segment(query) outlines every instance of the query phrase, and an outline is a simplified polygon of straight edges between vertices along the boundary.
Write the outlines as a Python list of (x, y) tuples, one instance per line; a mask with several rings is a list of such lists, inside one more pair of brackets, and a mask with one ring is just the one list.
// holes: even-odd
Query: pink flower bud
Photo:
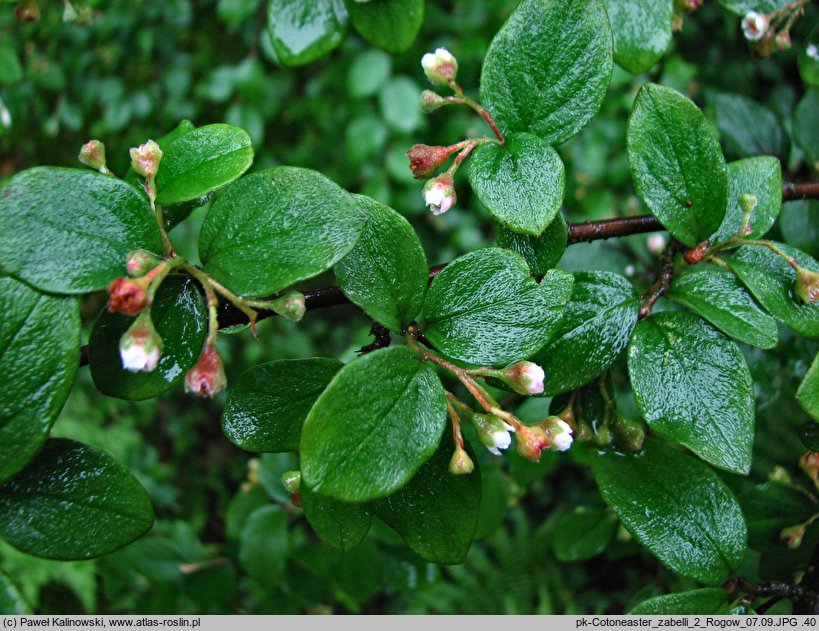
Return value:
[(455, 80), (457, 75), (458, 65), (456, 58), (447, 50), (443, 48), (439, 48), (433, 53), (428, 53), (423, 56), (422, 61), (422, 66), (429, 81), (434, 85), (447, 86), (451, 82)]
[(416, 179), (430, 179), (434, 174), (448, 159), (452, 153), (458, 149), (458, 145), (449, 147), (439, 146), (431, 146), (423, 144), (415, 144), (406, 154), (410, 161), (410, 169)]
[(819, 275), (815, 272), (802, 267), (796, 267), (796, 279), (794, 287), (794, 293), (804, 304), (812, 304), (819, 301)]
[(163, 344), (152, 323), (149, 312), (143, 312), (136, 320), (120, 340), (119, 348), (123, 369), (133, 372), (152, 372), (156, 367), (161, 355)]
[(551, 447), (551, 442), (549, 436), (545, 430), (540, 427), (536, 426), (522, 426), (517, 433), (517, 450), (518, 454), (527, 459), (534, 462), (539, 462), (542, 450)]
[(652, 234), (647, 240), (647, 246), (649, 250), (654, 254), (658, 255), (662, 253), (665, 249), (667, 242), (666, 237), (662, 234)]
[(457, 447), (453, 454), (449, 464), (449, 471), (454, 475), (462, 475), (471, 473), (474, 469), (474, 464), (472, 460), (464, 449)]
[(149, 179), (155, 178), (157, 173), (159, 164), (163, 153), (158, 144), (152, 139), (136, 148), (130, 148), (131, 165), (133, 169), (137, 174)]
[(426, 113), (430, 113), (435, 111), (449, 102), (445, 98), (430, 90), (425, 90), (421, 93), (420, 102), (422, 111)]
[(426, 205), (433, 215), (439, 215), (444, 213), (454, 206), (457, 198), (454, 186), (454, 182), (451, 175), (446, 173), (436, 178), (428, 180), (423, 189), (423, 195)]
[(107, 290), (109, 295), (107, 309), (109, 313), (114, 313), (118, 312), (128, 316), (135, 316), (142, 312), (148, 304), (148, 298), (145, 283), (138, 280), (121, 277), (113, 280), (108, 286)]
[(681, 13), (689, 13), (694, 11), (699, 8), (702, 4), (703, 0), (674, 0), (674, 5), (676, 10)]
[(506, 450), (511, 444), (511, 437), (510, 432), (514, 432), (514, 428), (508, 425), (495, 415), (491, 414), (476, 414), (471, 415), (470, 419), (474, 426), (478, 437), (480, 441), (489, 451), (495, 455), (501, 455), (499, 450)]
[(800, 458), (799, 463), (800, 468), (813, 480), (816, 481), (819, 476), (819, 452), (808, 451)]
[(185, 379), (185, 392), (192, 392), (200, 396), (211, 397), (224, 389), (227, 383), (221, 359), (213, 343), (208, 343), (200, 356), (196, 365), (187, 372)]
[(130, 277), (140, 277), (146, 275), (163, 262), (153, 254), (143, 249), (133, 251), (129, 254), (126, 263), (126, 271)]
[(81, 147), (78, 158), (81, 163), (101, 172), (107, 172), (105, 149), (104, 144), (98, 140), (90, 140)]
[(544, 390), (544, 384), (545, 374), (543, 369), (537, 364), (527, 361), (522, 361), (511, 365), (503, 370), (501, 379), (507, 384), (516, 392), (520, 394), (527, 395), (541, 394)]
[(20, 1), (15, 8), (15, 15), (20, 21), (29, 22), (34, 22), (39, 21), (41, 15), (39, 6), (37, 0), (20, 0)]
[(552, 448), (558, 451), (566, 451), (571, 447), (573, 440), (573, 431), (570, 425), (557, 417), (551, 417), (544, 422), (543, 427), (550, 440)]
[(777, 50), (782, 51), (789, 50), (792, 46), (792, 42), (791, 37), (789, 31), (782, 31), (777, 34), (775, 38), (775, 42)]
[(800, 524), (795, 526), (784, 528), (780, 533), (780, 539), (788, 548), (793, 549), (799, 548), (801, 546), (806, 530), (805, 524)]
[(745, 38), (749, 41), (756, 42), (762, 39), (768, 30), (770, 22), (766, 14), (751, 11), (746, 14), (742, 21), (742, 27)]

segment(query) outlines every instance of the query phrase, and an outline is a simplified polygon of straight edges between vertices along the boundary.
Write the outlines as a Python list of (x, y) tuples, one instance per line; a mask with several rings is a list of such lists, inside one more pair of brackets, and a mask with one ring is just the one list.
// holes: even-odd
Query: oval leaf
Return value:
[(728, 191), (725, 161), (715, 133), (697, 106), (672, 88), (646, 83), (639, 92), (629, 119), (627, 136), (629, 161), (638, 194), (647, 207), (679, 241), (692, 248), (705, 240), (719, 228), (725, 215)]
[(764, 155), (777, 156), (786, 160), (790, 149), (787, 135), (775, 114), (769, 109), (744, 96), (733, 94), (714, 94), (709, 101), (714, 111), (715, 122), (726, 155), (732, 158), (743, 158)]
[(500, 224), (496, 225), (496, 239), (499, 246), (516, 252), (523, 257), (529, 267), (531, 274), (535, 276), (543, 276), (551, 269), (555, 267), (565, 251), (567, 246), (568, 233), (567, 224), (559, 212), (556, 217), (540, 236), (535, 237), (514, 232)]
[(158, 253), (163, 251), (162, 238), (146, 197), (125, 181), (87, 170), (46, 167), (38, 167), (18, 173), (0, 192), (0, 269), (44, 291), (74, 294), (104, 289), (112, 279), (124, 275), (127, 256), (131, 251), (141, 248)]
[(249, 134), (240, 128), (224, 124), (213, 124), (197, 128), (182, 134), (170, 143), (164, 150), (156, 180), (157, 195), (156, 203), (162, 205), (176, 204), (196, 199), (237, 179), (251, 166), (254, 155)]
[(432, 366), (422, 361), (418, 353), (406, 347), (393, 347), (370, 353), (344, 367), (334, 378), (316, 402), (304, 424), (301, 442), (301, 465), (304, 482), (316, 492), (342, 501), (361, 502), (389, 495), (405, 485), (434, 452), (440, 440), (445, 424), (446, 406), (443, 388)]
[(814, 420), (819, 421), (819, 353), (814, 360), (804, 379), (800, 385), (797, 394), (797, 399), (802, 407)]
[(428, 284), (428, 268), (426, 258), (419, 239), (406, 219), (387, 206), (364, 196), (355, 196), (368, 219), (361, 237), (351, 252), (335, 266), (335, 274), (344, 293), (353, 303), (361, 307), (367, 315), (394, 332), (398, 333), (413, 321), (421, 309)]
[(562, 562), (575, 562), (591, 558), (605, 551), (615, 534), (618, 523), (616, 516), (610, 512), (598, 511), (573, 512), (564, 516), (556, 523), (554, 538), (554, 549), (556, 558)]
[(311, 358), (307, 359), (276, 361), (253, 367), (242, 374), (230, 390), (222, 416), (222, 429), (229, 440), (240, 448), (254, 452), (281, 452), (298, 450), (303, 423), (316, 400), (343, 365), (339, 361), (329, 358)]
[(591, 120), (600, 107), (609, 84), (612, 70), (612, 36), (603, 0), (524, 0), (494, 38), (484, 61), (480, 92), (481, 100), (503, 132), (531, 132), (555, 146), (573, 136)]
[(280, 167), (250, 174), (223, 191), (211, 208), (202, 227), (199, 239), (199, 249), (206, 271), (233, 291), (244, 296), (264, 296), (324, 272), (349, 252), (357, 242), (366, 220), (361, 208), (351, 195), (317, 172), (293, 167)]
[(195, 282), (184, 276), (169, 276), (157, 291), (151, 310), (152, 321), (157, 332), (163, 341), (163, 350), (156, 369), (152, 372), (131, 372), (123, 369), (119, 351), (119, 343), (121, 338), (134, 322), (134, 318), (102, 311), (93, 328), (89, 340), (89, 364), (95, 385), (104, 394), (130, 400), (141, 400), (155, 397), (171, 389), (182, 382), (186, 373), (197, 361), (204, 344), (207, 332), (207, 314), (204, 300)]
[(277, 58), (284, 66), (296, 66), (309, 63), (326, 55), (341, 43), (347, 28), (347, 12), (343, 0), (312, 0), (308, 3), (301, 0), (273, 0), (269, 3), (268, 12), (267, 33)]
[(656, 439), (646, 438), (644, 454), (628, 456), (612, 453), (596, 457), (592, 462), (593, 470), (603, 498), (617, 513), (625, 527), (665, 565), (674, 571), (707, 584), (721, 583), (734, 573), (741, 562), (746, 549), (746, 526), (738, 502), (715, 472), (702, 462), (681, 453), (671, 446)]
[(805, 252), (814, 258), (819, 257), (819, 201), (813, 200), (798, 200), (783, 205), (779, 221), (779, 226), (785, 243)]
[(640, 322), (629, 347), (628, 368), (637, 404), (651, 429), (659, 435), (688, 447), (707, 462), (724, 469), (743, 474), (750, 470), (754, 428), (755, 404), (752, 379), (743, 355), (736, 345), (709, 326), (693, 313), (666, 312), (657, 314)]
[(571, 295), (572, 279), (568, 273), (554, 270), (539, 285), (531, 278), (524, 260), (512, 251), (489, 248), (470, 253), (455, 260), (437, 275), (428, 292), (424, 307), (424, 333), (433, 345), (454, 359), (469, 363), (501, 365), (526, 358), (542, 347), (551, 337), (560, 319), (563, 308)]
[(306, 519), (319, 537), (327, 544), (348, 551), (358, 545), (368, 533), (372, 520), (373, 513), (368, 504), (343, 502), (317, 494), (308, 487), (302, 483), (300, 493)]
[(563, 200), (565, 181), (565, 171), (563, 163), (556, 151), (545, 141), (531, 134), (519, 133), (507, 136), (505, 144), (487, 143), (477, 148), (470, 162), (469, 175), (470, 184), (478, 198), (495, 220), (513, 231), (534, 236), (539, 236), (558, 214)]
[(0, 383), (4, 384), (0, 407), (0, 483), (19, 472), (41, 447), (71, 388), (79, 365), (80, 330), (81, 326), (77, 298), (46, 296), (11, 278), (0, 278)]
[(625, 348), (637, 322), (639, 303), (630, 283), (622, 276), (609, 272), (583, 272), (575, 275), (574, 291), (551, 341), (531, 359), (542, 366), (546, 374), (544, 384), (546, 394), (552, 395), (572, 390), (603, 374)]
[(50, 439), (32, 462), (16, 477), (0, 486), (0, 537), (15, 547), (34, 556), (63, 560), (88, 559), (107, 554), (137, 539), (152, 526), (154, 517), (150, 499), (145, 491), (128, 471), (106, 453), (68, 439)]
[(671, 40), (673, 0), (657, 0), (649, 3), (644, 0), (606, 0), (607, 11), (612, 30), (614, 47), (614, 61), (623, 68), (634, 74), (640, 74), (650, 69), (664, 54)]
[(730, 614), (730, 608), (727, 599), (726, 591), (721, 588), (704, 588), (696, 590), (659, 596), (641, 602), (628, 612), (632, 615), (706, 615), (710, 614), (725, 615)]
[(248, 517), (240, 536), (238, 557), (242, 568), (251, 576), (268, 588), (272, 588), (278, 585), (284, 572), (288, 547), (287, 514), (278, 506), (264, 506), (256, 510)]
[(793, 132), (794, 142), (805, 152), (805, 161), (809, 167), (815, 170), (819, 169), (819, 89), (809, 89), (800, 101), (794, 113), (793, 126)]
[(392, 53), (401, 53), (406, 51), (413, 43), (422, 24), (424, 15), (424, 0), (377, 0), (364, 3), (347, 0), (347, 6), (352, 24), (365, 40), (377, 47)]

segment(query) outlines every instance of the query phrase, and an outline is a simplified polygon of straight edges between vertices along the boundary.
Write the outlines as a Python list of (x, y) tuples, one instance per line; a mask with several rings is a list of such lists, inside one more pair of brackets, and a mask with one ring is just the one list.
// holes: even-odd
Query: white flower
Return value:
[(664, 235), (660, 234), (652, 234), (647, 240), (647, 244), (648, 248), (651, 252), (655, 254), (659, 254), (663, 252), (666, 246), (666, 239)]
[(521, 383), (528, 393), (533, 394), (539, 394), (543, 392), (544, 386), (545, 373), (542, 367), (532, 362), (525, 362), (526, 365), (521, 374)]
[(636, 267), (633, 265), (627, 265), (624, 270), (625, 275), (629, 277), (635, 276), (636, 272)]
[(551, 434), (552, 446), (559, 451), (565, 451), (569, 449), (573, 441), (572, 430), (570, 426), (562, 420), (558, 420), (550, 433)]
[(510, 432), (515, 432), (514, 428), (506, 423), (496, 416), (489, 414), (474, 414), (471, 418), (481, 443), (494, 455), (500, 455), (500, 450), (508, 449), (511, 444), (511, 436)]
[(451, 176), (445, 174), (428, 181), (423, 190), (423, 194), (425, 203), (433, 215), (440, 215), (452, 208), (456, 200), (456, 195)]
[(763, 38), (769, 27), (769, 20), (767, 15), (750, 10), (742, 20), (742, 27), (745, 38), (750, 41), (758, 41)]
[(422, 66), (429, 81), (434, 85), (447, 86), (450, 81), (454, 81), (457, 75), (458, 64), (456, 59), (449, 51), (444, 48), (439, 48), (433, 53), (426, 53), (422, 58)]
[(501, 455), (499, 451), (508, 449), (511, 444), (511, 435), (509, 431), (502, 431), (498, 430), (490, 433), (490, 436), (494, 445), (492, 446), (487, 445), (487, 449), (494, 455)]
[(816, 44), (812, 44), (808, 45), (805, 51), (806, 55), (810, 58), (819, 61), (819, 48)]
[(160, 350), (158, 346), (131, 338), (132, 342), (130, 344), (123, 341), (120, 346), (120, 353), (122, 364), (124, 369), (132, 372), (152, 372), (156, 368), (160, 355)]

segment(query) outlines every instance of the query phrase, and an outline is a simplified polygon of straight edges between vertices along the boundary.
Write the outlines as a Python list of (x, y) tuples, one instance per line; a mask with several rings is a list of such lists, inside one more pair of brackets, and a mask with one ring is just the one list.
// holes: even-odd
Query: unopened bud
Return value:
[(81, 163), (103, 173), (107, 172), (105, 148), (104, 144), (98, 140), (91, 140), (82, 145), (78, 158)]
[(274, 301), (271, 305), (271, 309), (278, 314), (294, 322), (300, 321), (306, 312), (306, 306), (305, 297), (303, 293), (296, 291), (290, 291)]
[(693, 248), (686, 250), (683, 255), (684, 260), (690, 265), (695, 265), (701, 262), (705, 256), (706, 253), (709, 248), (709, 241), (704, 241)]
[(430, 90), (425, 90), (421, 93), (420, 100), (420, 105), (423, 112), (428, 113), (433, 112), (447, 104), (448, 102), (445, 98)]
[(301, 471), (297, 470), (290, 470), (292, 471), (287, 471), (282, 474), (281, 479), (284, 488), (290, 495), (299, 493), (300, 489), (301, 475)]
[(676, 10), (681, 13), (689, 13), (694, 11), (698, 9), (702, 4), (704, 0), (674, 0), (674, 5)]
[(119, 349), (123, 368), (128, 371), (135, 372), (152, 372), (156, 367), (161, 356), (163, 344), (162, 340), (156, 331), (151, 320), (149, 311), (145, 311), (139, 315), (132, 325), (120, 340)]
[(742, 209), (744, 213), (750, 214), (757, 207), (758, 203), (758, 198), (754, 194), (744, 193), (739, 196), (738, 200)]
[(428, 79), (433, 85), (446, 86), (456, 79), (458, 68), (458, 64), (456, 59), (449, 51), (444, 48), (439, 48), (433, 53), (427, 53), (422, 58), (422, 66)]
[(465, 450), (460, 447), (457, 447), (454, 452), (449, 464), (449, 471), (454, 475), (462, 475), (471, 473), (474, 469), (474, 463)]
[(667, 242), (666, 237), (662, 234), (652, 234), (647, 240), (647, 246), (649, 250), (653, 253), (657, 255), (661, 254), (665, 249)]
[[(521, 426), (517, 433), (517, 453), (528, 460), (535, 462), (539, 462), (542, 450), (549, 448), (551, 444), (549, 436), (545, 430), (538, 426)], [(565, 447), (567, 450), (572, 441), (570, 434), (568, 437), (568, 443)], [(562, 420), (557, 422), (568, 427)]]
[(515, 432), (514, 428), (508, 425), (495, 415), (491, 414), (482, 414), (476, 413), (471, 415), (470, 419), (474, 426), (478, 437), (480, 441), (489, 451), (495, 455), (501, 455), (499, 450), (506, 450), (511, 444), (511, 436), (510, 432)]
[(756, 42), (762, 40), (768, 30), (770, 24), (768, 16), (763, 13), (759, 13), (755, 11), (749, 11), (742, 20), (742, 27), (745, 38), (749, 41)]
[(185, 377), (185, 392), (192, 392), (198, 396), (211, 397), (224, 389), (227, 383), (222, 362), (213, 342), (208, 342), (196, 365), (188, 371)]
[(794, 287), (794, 293), (804, 304), (812, 304), (819, 301), (819, 274), (800, 266), (796, 267), (796, 279)]
[(15, 8), (15, 15), (20, 21), (29, 22), (34, 22), (39, 21), (41, 15), (39, 6), (37, 0), (21, 0)]
[(617, 413), (612, 423), (612, 430), (619, 447), (627, 451), (638, 451), (642, 448), (645, 437), (645, 429), (642, 423), (625, 417)]
[(454, 187), (454, 180), (450, 174), (446, 173), (435, 178), (428, 180), (424, 187), (422, 192), (425, 203), (430, 211), (434, 215), (440, 215), (446, 212), (456, 204), (457, 197)]
[(458, 149), (458, 145), (446, 147), (442, 146), (431, 146), (423, 144), (415, 144), (406, 154), (410, 161), (410, 169), (416, 179), (426, 179), (431, 178), (440, 167), (446, 162), (453, 152)]
[(538, 425), (546, 432), (551, 444), (551, 449), (559, 451), (565, 451), (569, 449), (573, 441), (573, 430), (571, 426), (559, 417), (555, 416), (551, 416)]
[(135, 278), (140, 277), (145, 275), (162, 263), (158, 257), (144, 249), (140, 249), (132, 252), (128, 255), (126, 263), (126, 271), (128, 275)]
[(511, 365), (503, 369), (500, 379), (510, 386), (516, 392), (520, 394), (527, 395), (541, 394), (544, 390), (544, 384), (545, 374), (543, 369), (538, 365), (532, 362), (526, 361), (522, 361)]
[(775, 36), (773, 31), (768, 31), (760, 40), (754, 43), (753, 47), (753, 51), (758, 58), (767, 58), (773, 53), (775, 45)]
[(789, 549), (795, 549), (801, 546), (806, 530), (805, 524), (801, 524), (795, 526), (784, 528), (780, 534), (780, 539)]
[(800, 468), (813, 480), (815, 481), (819, 480), (819, 452), (808, 451), (800, 458), (799, 463)]
[(150, 140), (136, 148), (130, 148), (131, 165), (133, 169), (137, 174), (149, 179), (155, 179), (163, 152), (157, 143), (152, 140)]
[(140, 279), (133, 279), (121, 277), (115, 279), (108, 284), (107, 291), (109, 296), (107, 306), (108, 313), (121, 313), (127, 316), (135, 316), (142, 312), (148, 305), (147, 283)]
[(789, 31), (781, 31), (776, 35), (775, 39), (775, 43), (777, 50), (782, 51), (789, 50), (792, 46), (792, 42), (791, 37)]

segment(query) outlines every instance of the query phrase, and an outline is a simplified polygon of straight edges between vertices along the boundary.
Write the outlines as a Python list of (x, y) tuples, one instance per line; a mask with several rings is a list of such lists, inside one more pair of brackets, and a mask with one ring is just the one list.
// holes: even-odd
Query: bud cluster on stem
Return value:
[(767, 57), (775, 50), (783, 51), (792, 48), (790, 30), (797, 19), (804, 14), (805, 8), (811, 0), (796, 0), (768, 13), (749, 11), (743, 18), (741, 24), (744, 37), (751, 45), (753, 52), (759, 57)]

